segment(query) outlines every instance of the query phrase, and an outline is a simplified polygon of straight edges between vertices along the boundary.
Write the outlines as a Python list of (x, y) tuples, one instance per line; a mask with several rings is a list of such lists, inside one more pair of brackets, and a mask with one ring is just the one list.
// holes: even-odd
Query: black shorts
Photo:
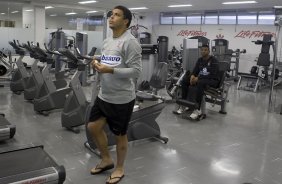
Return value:
[(114, 104), (106, 102), (97, 97), (95, 101), (94, 105), (91, 110), (90, 119), (89, 117), (89, 122), (93, 122), (97, 120), (102, 117), (105, 117), (108, 124), (110, 130), (116, 135), (124, 135), (126, 134), (133, 110), (135, 102), (135, 99), (130, 102), (125, 104)]

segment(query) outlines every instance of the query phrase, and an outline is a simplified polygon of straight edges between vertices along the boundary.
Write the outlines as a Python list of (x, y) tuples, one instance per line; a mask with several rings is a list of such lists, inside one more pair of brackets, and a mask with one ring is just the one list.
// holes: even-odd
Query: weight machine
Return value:
[[(272, 39), (272, 35), (270, 34), (266, 34), (263, 36), (263, 40), (258, 40), (253, 42), (257, 45), (262, 45), (261, 48), (261, 52), (259, 55), (257, 62), (257, 66), (253, 66), (250, 73), (239, 73), (239, 80), (237, 85), (237, 89), (239, 90), (241, 89), (250, 91), (257, 92), (258, 89), (261, 89), (270, 87), (271, 79), (270, 75), (276, 76), (275, 80), (275, 84), (273, 80), (273, 85), (278, 85), (279, 83), (277, 79), (278, 79), (279, 71), (274, 64), (270, 60), (270, 52), (269, 54), (270, 47), (272, 47), (274, 52), (275, 52), (275, 42), (270, 39)], [(270, 68), (272, 67), (273, 71), (271, 74), (269, 74)], [(246, 81), (246, 85), (244, 87), (242, 84), (243, 81)]]
[(211, 41), (212, 45), (212, 53), (215, 57), (220, 62), (224, 61), (229, 63), (229, 68), (227, 71), (226, 81), (227, 80), (233, 80), (236, 82), (237, 82), (239, 78), (238, 74), (239, 66), (240, 54), (245, 53), (246, 53), (246, 50), (244, 48), (243, 50), (237, 49), (235, 50), (229, 49), (229, 41), (224, 39), (215, 39)]

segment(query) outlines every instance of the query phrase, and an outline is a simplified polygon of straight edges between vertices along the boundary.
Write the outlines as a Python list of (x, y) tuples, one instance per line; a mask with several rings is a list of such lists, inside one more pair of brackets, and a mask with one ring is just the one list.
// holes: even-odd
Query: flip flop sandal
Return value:
[(110, 164), (110, 165), (104, 167), (100, 167), (98, 164), (95, 168), (95, 171), (90, 170), (92, 171), (90, 173), (93, 175), (99, 174), (103, 172), (114, 168), (114, 164)]
[(111, 180), (115, 179), (119, 179), (118, 180), (112, 183), (108, 181), (107, 180), (106, 184), (116, 184), (120, 182), (124, 176), (125, 175), (120, 176), (112, 177), (111, 175), (109, 179)]

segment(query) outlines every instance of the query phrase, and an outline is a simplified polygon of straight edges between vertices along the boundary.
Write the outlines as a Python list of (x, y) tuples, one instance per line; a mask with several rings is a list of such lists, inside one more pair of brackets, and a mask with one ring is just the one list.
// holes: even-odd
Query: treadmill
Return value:
[(11, 125), (7, 119), (6, 119), (4, 114), (2, 113), (0, 113), (0, 142), (3, 141), (13, 138), (13, 135), (14, 137), (16, 131), (16, 127), (15, 125)]
[(0, 184), (32, 184), (34, 183), (39, 184), (61, 184), (65, 181), (66, 175), (64, 166), (58, 166), (55, 162), (43, 149), (43, 145), (37, 146), (33, 145), (29, 147), (13, 148), (8, 148), (5, 150), (1, 149), (0, 152)]

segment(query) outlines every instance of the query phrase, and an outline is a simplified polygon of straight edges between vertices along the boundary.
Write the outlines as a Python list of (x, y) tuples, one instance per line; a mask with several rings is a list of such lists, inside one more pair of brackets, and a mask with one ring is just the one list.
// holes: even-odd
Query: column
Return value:
[(43, 6), (35, 6), (34, 9), (34, 25), (35, 42), (38, 42), (42, 48), (45, 41), (45, 26), (46, 28), (45, 21), (45, 7)]
[(22, 8), (23, 18), (23, 28), (25, 28), (32, 29), (32, 30), (34, 33), (33, 41), (36, 43), (38, 42), (42, 48), (45, 41), (45, 7), (43, 6), (26, 6)]
[(22, 23), (23, 27), (24, 28), (34, 29), (34, 7), (32, 6), (26, 6), (22, 8), (22, 14), (23, 20), (22, 18), (23, 24)]

